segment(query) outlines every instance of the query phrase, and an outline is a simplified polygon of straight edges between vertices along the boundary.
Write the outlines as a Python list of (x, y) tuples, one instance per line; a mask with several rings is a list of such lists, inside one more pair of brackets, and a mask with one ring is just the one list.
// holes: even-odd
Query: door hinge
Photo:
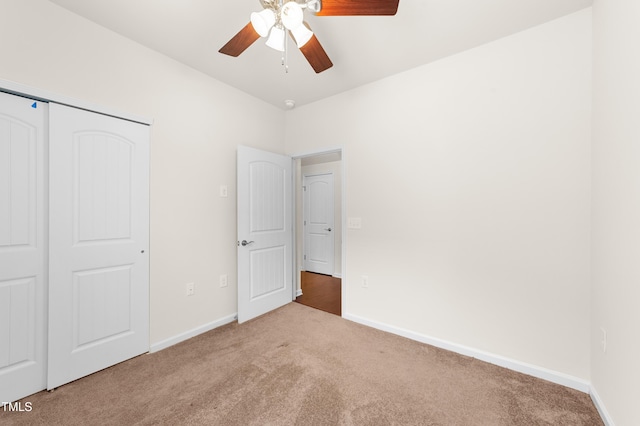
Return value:
[(302, 187), (304, 192), (305, 191), (307, 190), (307, 187), (305, 186)]
[(304, 255), (304, 260), (308, 259), (307, 258), (307, 255)]
[(306, 224), (306, 220), (305, 221), (304, 219), (303, 224), (305, 227), (307, 223)]

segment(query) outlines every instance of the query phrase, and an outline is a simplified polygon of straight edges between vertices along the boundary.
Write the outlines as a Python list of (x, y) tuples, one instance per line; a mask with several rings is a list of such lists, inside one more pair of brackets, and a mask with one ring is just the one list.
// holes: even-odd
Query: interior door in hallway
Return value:
[(48, 389), (53, 388), (148, 351), (149, 341), (149, 126), (52, 103), (50, 109), (50, 223), (49, 332)]
[(238, 287), (238, 322), (241, 323), (277, 308), (293, 300), (292, 250), (293, 242), (292, 215), (292, 158), (239, 145), (237, 155), (237, 183)]
[(45, 123), (48, 104), (0, 92), (0, 402), (11, 402), (46, 388), (46, 243), (46, 148)]
[(334, 237), (335, 233), (334, 218), (334, 181), (332, 173), (304, 176), (303, 183), (303, 205), (304, 253), (304, 266), (306, 271), (330, 275), (334, 274)]

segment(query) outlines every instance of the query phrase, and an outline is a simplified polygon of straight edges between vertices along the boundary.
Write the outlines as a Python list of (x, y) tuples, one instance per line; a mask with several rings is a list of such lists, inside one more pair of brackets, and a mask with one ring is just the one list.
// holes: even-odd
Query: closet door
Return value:
[(11, 402), (46, 388), (46, 239), (45, 216), (46, 212), (45, 169), (45, 124), (47, 104), (0, 92), (0, 402)]
[(47, 388), (51, 389), (148, 351), (149, 347), (149, 196), (149, 126), (51, 103), (50, 108), (50, 220), (49, 355)]

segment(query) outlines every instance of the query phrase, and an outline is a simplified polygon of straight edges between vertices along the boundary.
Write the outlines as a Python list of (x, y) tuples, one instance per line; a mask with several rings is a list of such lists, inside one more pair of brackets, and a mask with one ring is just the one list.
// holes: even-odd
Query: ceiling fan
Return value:
[(320, 43), (304, 19), (305, 8), (319, 16), (374, 16), (395, 15), (397, 11), (399, 0), (259, 0), (264, 10), (252, 13), (250, 22), (223, 46), (218, 52), (236, 57), (242, 53), (260, 37), (267, 37), (266, 45), (280, 51), (285, 51), (286, 47), (285, 39), (287, 31), (316, 73), (322, 72), (333, 66), (331, 61)]

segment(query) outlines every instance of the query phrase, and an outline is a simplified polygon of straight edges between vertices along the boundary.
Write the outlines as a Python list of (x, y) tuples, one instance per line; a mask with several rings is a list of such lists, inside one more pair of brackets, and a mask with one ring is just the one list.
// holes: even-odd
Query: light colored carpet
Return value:
[(515, 425), (602, 425), (596, 409), (586, 394), (476, 360), (363, 326), (294, 302), (262, 317), (241, 325), (233, 323), (156, 353), (135, 358), (64, 386), (51, 393), (42, 392), (24, 399), (32, 403), (33, 411), (18, 413), (0, 412), (0, 425), (90, 425), (150, 425), (155, 424), (190, 425)]

